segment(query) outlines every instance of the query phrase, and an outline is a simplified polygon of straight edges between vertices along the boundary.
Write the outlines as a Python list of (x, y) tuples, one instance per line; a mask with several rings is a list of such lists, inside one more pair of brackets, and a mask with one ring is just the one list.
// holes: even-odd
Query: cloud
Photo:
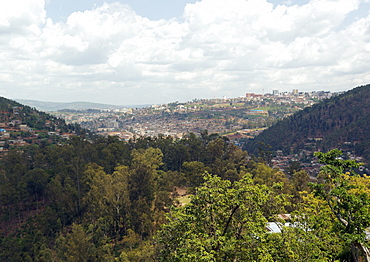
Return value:
[(0, 12), (0, 36), (2, 39), (5, 35), (10, 34), (16, 35), (21, 34), (38, 34), (39, 26), (44, 23), (46, 17), (46, 13), (44, 9), (44, 4), (43, 0), (35, 0), (29, 1), (16, 0), (12, 1), (2, 1)]
[(65, 22), (54, 22), (46, 16), (43, 0), (22, 1), (8, 1), (0, 11), (0, 75), (1, 95), (14, 98), (28, 98), (55, 101), (65, 101), (84, 100), (116, 104), (140, 104), (190, 100), (194, 98), (230, 96), (234, 97), (242, 95), (246, 92), (260, 92), (275, 89), (285, 90), (296, 88), (303, 90), (345, 90), (369, 82), (370, 56), (370, 13), (362, 13), (353, 18), (353, 14), (361, 9), (366, 1), (346, 0), (312, 0), (303, 5), (286, 4), (272, 4), (265, 0), (203, 0), (186, 6), (182, 18), (153, 21), (138, 15), (129, 6), (117, 3), (100, 5), (91, 10), (72, 13)]

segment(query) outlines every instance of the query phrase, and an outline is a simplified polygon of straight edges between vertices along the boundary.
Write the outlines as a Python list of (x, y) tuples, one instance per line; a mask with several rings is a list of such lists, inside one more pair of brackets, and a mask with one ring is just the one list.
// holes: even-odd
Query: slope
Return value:
[(85, 134), (90, 135), (89, 131), (82, 129), (78, 124), (66, 124), (64, 120), (48, 114), (44, 112), (39, 111), (34, 108), (29, 107), (0, 96), (0, 158), (7, 153), (8, 149), (21, 147), (33, 144), (58, 143), (64, 141), (73, 135)]
[(29, 107), (3, 97), (0, 97), (0, 110), (1, 112), (0, 117), (0, 121), (3, 127), (13, 127), (21, 125), (26, 125), (30, 128), (39, 130), (54, 131), (57, 129), (62, 129), (66, 131), (67, 126), (63, 120), (55, 117), (46, 113), (39, 111), (34, 108)]
[(343, 94), (321, 102), (296, 113), (293, 115), (278, 122), (278, 123), (264, 131), (246, 146), (249, 151), (256, 152), (260, 141), (271, 146), (273, 150), (282, 150), (286, 153), (293, 152), (297, 152), (301, 149), (318, 150), (326, 151), (332, 148), (339, 148), (344, 147), (355, 150), (356, 154), (364, 156), (369, 162), (370, 158), (370, 132), (367, 130), (370, 125), (370, 85), (365, 85), (353, 89)]

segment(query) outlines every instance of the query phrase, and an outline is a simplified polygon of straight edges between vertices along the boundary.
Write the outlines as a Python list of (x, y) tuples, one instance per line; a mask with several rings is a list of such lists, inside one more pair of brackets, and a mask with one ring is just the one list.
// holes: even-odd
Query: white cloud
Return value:
[(22, 1), (24, 0), (14, 0), (10, 1), (3, 0), (1, 1), (0, 18), (0, 34), (8, 33), (15, 34), (20, 34), (37, 33), (39, 24), (44, 23), (46, 17), (46, 13), (44, 9), (44, 1), (42, 0)]
[(285, 90), (295, 88), (302, 90), (345, 90), (369, 82), (370, 56), (370, 17), (368, 12), (348, 22), (347, 18), (354, 12), (359, 10), (364, 2), (353, 0), (313, 0), (303, 5), (274, 5), (264, 0), (206, 0), (186, 5), (182, 19), (161, 20), (153, 21), (138, 15), (128, 6), (120, 4), (105, 4), (94, 9), (71, 14), (65, 22), (54, 23), (46, 17), (43, 0), (5, 2), (0, 12), (0, 94), (15, 98), (26, 98), (57, 101), (85, 100), (116, 104), (140, 104), (188, 100), (198, 97), (240, 96), (247, 92), (260, 92), (275, 89)]

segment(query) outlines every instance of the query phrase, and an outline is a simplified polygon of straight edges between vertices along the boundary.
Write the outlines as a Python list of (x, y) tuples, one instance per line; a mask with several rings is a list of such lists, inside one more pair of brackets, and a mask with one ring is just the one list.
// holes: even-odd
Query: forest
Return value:
[[(0, 179), (0, 261), (368, 261), (366, 229), (370, 226), (369, 197), (370, 184), (366, 176), (359, 176), (353, 170), (361, 165), (352, 160), (340, 159), (341, 152), (337, 150), (316, 154), (323, 166), (322, 171), (314, 178), (310, 177), (294, 163), (287, 173), (272, 168), (261, 158), (250, 155), (219, 135), (205, 132), (200, 135), (190, 134), (181, 139), (162, 136), (141, 138), (124, 142), (115, 137), (96, 137), (92, 139), (76, 135), (66, 143), (33, 145), (11, 151), (1, 160)], [(269, 222), (278, 225), (279, 232), (268, 231)]]

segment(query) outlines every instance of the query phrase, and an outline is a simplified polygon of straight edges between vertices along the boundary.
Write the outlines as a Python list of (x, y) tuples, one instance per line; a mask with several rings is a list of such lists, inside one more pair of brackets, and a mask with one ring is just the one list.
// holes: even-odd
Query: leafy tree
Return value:
[(154, 253), (154, 249), (152, 244), (151, 241), (142, 241), (140, 237), (140, 236), (130, 229), (129, 228), (127, 236), (123, 236), (122, 243), (123, 243), (125, 248), (123, 249), (124, 251), (120, 254), (120, 258), (123, 262), (136, 261), (154, 261), (153, 257)]
[(191, 161), (193, 162), (184, 162), (183, 165), (183, 170), (182, 170), (185, 176), (187, 185), (191, 187), (195, 187), (199, 186), (205, 181), (203, 180), (204, 174), (205, 170), (206, 172), (206, 167), (204, 163), (196, 161)]
[(30, 195), (35, 196), (35, 199), (37, 203), (37, 210), (38, 208), (38, 204), (40, 197), (44, 198), (44, 194), (47, 184), (49, 176), (46, 172), (45, 170), (38, 168), (30, 170), (29, 170), (26, 175), (26, 179), (27, 189), (28, 190)]
[(335, 261), (342, 256), (343, 248), (343, 242), (336, 231), (335, 219), (330, 209), (323, 200), (314, 197), (313, 195), (306, 192), (301, 194), (303, 199), (298, 205), (295, 211), (291, 213), (291, 218), (289, 222), (282, 220), (275, 220), (277, 225), (279, 225), (281, 233), (273, 233), (268, 236), (266, 244), (269, 250), (273, 250), (273, 254), (274, 261), (299, 261), (303, 262), (310, 261)]
[(296, 192), (307, 191), (311, 188), (309, 186), (310, 178), (306, 171), (302, 170), (300, 171), (292, 173), (291, 182)]
[(105, 173), (101, 167), (95, 166), (89, 166), (85, 172), (88, 177), (87, 179), (90, 186), (90, 190), (87, 193), (84, 200), (88, 210), (86, 217), (90, 218), (89, 221), (96, 223), (97, 220), (103, 220), (108, 226), (108, 233), (112, 236), (117, 236), (119, 233), (124, 234), (129, 223), (128, 220), (128, 215), (130, 206), (128, 182), (129, 176), (127, 166), (119, 166), (112, 175)]
[(160, 180), (160, 175), (157, 169), (163, 164), (162, 159), (163, 155), (160, 149), (150, 147), (145, 150), (143, 149), (133, 150), (132, 155), (132, 163), (130, 169), (130, 195), (132, 223), (134, 227), (134, 231), (144, 236), (151, 235), (153, 230), (153, 222), (154, 216), (153, 212), (156, 208), (155, 205), (158, 195), (158, 180)]
[(276, 183), (281, 183), (282, 187), (282, 189), (281, 187), (282, 192), (287, 194), (291, 192), (290, 185), (290, 183), (287, 177), (283, 172), (278, 169), (274, 168), (272, 168), (263, 163), (257, 163), (254, 167), (250, 172), (255, 183), (265, 185), (271, 187)]
[(272, 158), (273, 154), (272, 147), (270, 144), (265, 144), (265, 143), (260, 141), (260, 142), (256, 143), (258, 144), (258, 155), (262, 163), (263, 162), (267, 164), (267, 165), (272, 166)]
[[(263, 185), (255, 185), (249, 175), (245, 175), (240, 181), (231, 182), (212, 175), (206, 174), (204, 178), (206, 182), (198, 188), (190, 203), (184, 207), (177, 208), (168, 215), (168, 223), (163, 225), (157, 236), (157, 261), (273, 261), (269, 250), (264, 245), (267, 235), (265, 227), (267, 221), (261, 209), (268, 204), (273, 194), (269, 188)], [(281, 202), (282, 198), (276, 198), (276, 202)]]
[(327, 164), (322, 169), (319, 179), (321, 183), (313, 184), (315, 194), (326, 201), (330, 209), (337, 219), (338, 225), (338, 229), (341, 233), (341, 235), (351, 248), (352, 255), (354, 261), (361, 261), (362, 256), (366, 261), (370, 261), (370, 254), (365, 239), (365, 231), (370, 225), (370, 181), (368, 176), (361, 176), (355, 173), (354, 168), (358, 168), (361, 164), (353, 160), (341, 160), (342, 153), (339, 149), (335, 149), (326, 153), (320, 152), (315, 153), (321, 163)]
[(181, 140), (181, 143), (185, 145), (188, 148), (190, 156), (190, 161), (197, 161), (201, 162), (204, 161), (205, 155), (205, 140), (198, 137), (193, 133), (191, 133), (187, 135)]
[(78, 261), (82, 262), (93, 261), (97, 261), (95, 256), (95, 252), (96, 248), (90, 241), (91, 235), (87, 234), (84, 230), (82, 226), (77, 224), (72, 224), (72, 231), (65, 236), (61, 235), (57, 240), (57, 256), (60, 261), (68, 261), (73, 262)]
[(309, 176), (306, 171), (302, 170), (301, 171), (295, 172), (292, 175), (290, 180), (293, 198), (292, 202), (295, 204), (301, 201), (302, 199), (300, 194), (304, 191), (311, 191), (311, 189), (309, 186), (309, 184), (311, 180)]

